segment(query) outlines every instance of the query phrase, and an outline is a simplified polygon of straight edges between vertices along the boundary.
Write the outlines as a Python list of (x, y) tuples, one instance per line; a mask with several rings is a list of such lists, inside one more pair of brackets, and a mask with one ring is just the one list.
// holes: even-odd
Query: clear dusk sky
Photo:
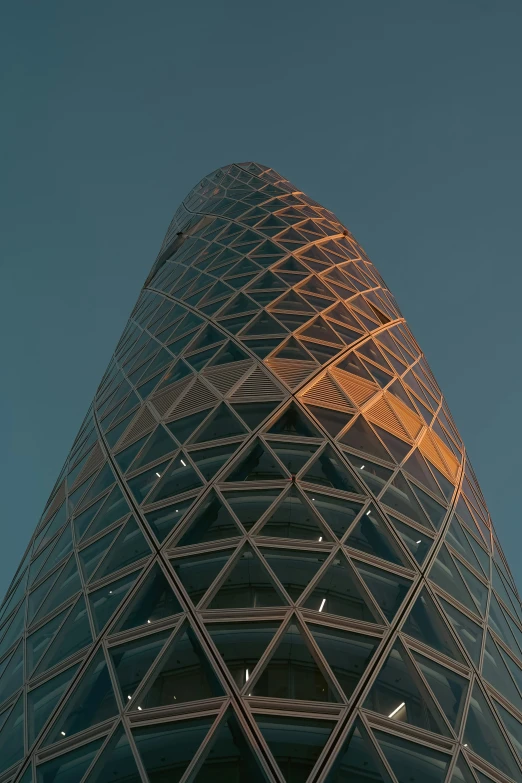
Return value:
[(89, 2), (5, 0), (1, 11), (0, 342), (0, 471), (1, 507), (0, 594), (7, 587), (179, 202), (204, 174), (233, 161), (254, 160), (275, 168), (340, 217), (363, 245), (393, 291), (444, 392), (470, 454), (517, 582), (522, 587), (520, 490), (522, 485), (522, 335), (520, 326), (522, 133), (522, 5), (519, 0), (262, 0), (203, 0), (185, 4), (168, 0), (93, 0)]

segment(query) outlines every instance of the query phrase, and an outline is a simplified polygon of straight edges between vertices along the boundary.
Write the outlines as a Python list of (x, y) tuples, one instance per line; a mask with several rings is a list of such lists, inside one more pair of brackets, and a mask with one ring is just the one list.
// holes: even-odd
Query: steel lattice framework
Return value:
[(519, 598), (462, 442), (435, 380), (385, 283), (351, 234), (334, 216), (269, 168), (249, 163), (220, 168), (197, 185), (178, 210), (0, 611), (0, 781), (47, 783), (288, 782), (477, 783), (522, 779), (522, 614)]

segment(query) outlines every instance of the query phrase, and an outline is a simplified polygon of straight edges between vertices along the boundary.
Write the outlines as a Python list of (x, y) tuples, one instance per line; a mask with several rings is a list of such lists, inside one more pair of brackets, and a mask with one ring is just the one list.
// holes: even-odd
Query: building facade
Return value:
[(382, 278), (348, 230), (329, 212), (268, 167), (248, 163), (223, 167), (201, 181), (180, 206), (0, 610), (0, 780), (21, 783), (221, 783), (476, 783), (522, 781), (522, 613), (519, 598), (461, 439), (430, 369)]

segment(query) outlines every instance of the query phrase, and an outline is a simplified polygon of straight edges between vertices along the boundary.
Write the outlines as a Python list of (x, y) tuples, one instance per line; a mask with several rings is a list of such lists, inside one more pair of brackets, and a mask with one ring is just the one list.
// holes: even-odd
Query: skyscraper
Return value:
[(180, 206), (0, 610), (0, 781), (31, 783), (172, 783), (176, 781), (243, 783), (360, 783), (476, 783), (522, 781), (522, 613), (519, 598), (461, 439), (429, 367), (382, 278), (347, 229), (334, 216), (269, 168), (250, 163), (223, 167), (201, 181)]

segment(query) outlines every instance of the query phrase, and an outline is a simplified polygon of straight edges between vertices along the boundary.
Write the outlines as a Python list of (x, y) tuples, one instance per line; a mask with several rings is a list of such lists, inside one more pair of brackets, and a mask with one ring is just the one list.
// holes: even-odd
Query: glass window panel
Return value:
[(325, 560), (328, 553), (323, 553), (281, 549), (263, 548), (262, 552), (268, 563), (293, 600), (297, 601), (302, 592), (311, 582), (322, 564)]
[(82, 596), (75, 605), (57, 634), (38, 666), (37, 673), (40, 674), (46, 670), (51, 668), (88, 645), (93, 641), (84, 597)]
[(242, 535), (230, 512), (215, 493), (211, 492), (206, 498), (191, 521), (188, 528), (178, 542), (176, 546), (184, 546), (235, 537)]
[(24, 751), (24, 703), (22, 694), (18, 699), (10, 713), (0, 729), (0, 773), (7, 769), (23, 757)]
[(519, 757), (522, 759), (522, 723), (498, 703), (496, 701), (495, 704), (505, 728), (512, 742)]
[(203, 427), (199, 430), (193, 442), (200, 443), (245, 434), (247, 431), (240, 421), (232, 412), (225, 403), (221, 403), (215, 410)]
[(123, 727), (118, 728), (107, 744), (89, 775), (89, 783), (142, 783), (142, 779), (138, 771), (134, 757)]
[(186, 513), (193, 505), (195, 498), (194, 497), (183, 500), (176, 501), (170, 505), (145, 514), (147, 522), (152, 529), (159, 541), (162, 543), (169, 534), (179, 523), (183, 518)]
[(243, 687), (250, 677), (254, 669), (279, 627), (279, 623), (272, 621), (262, 622), (245, 622), (207, 623), (207, 630), (220, 653), (239, 688)]
[(273, 581), (264, 565), (255, 553), (245, 547), (225, 577), (224, 581), (211, 601), (208, 607), (212, 609), (281, 606), (284, 602), (275, 587)]
[(223, 695), (223, 690), (217, 678), (194, 633), (190, 627), (185, 626), (184, 630), (171, 642), (159, 665), (153, 674), (149, 685), (145, 687), (144, 695), (138, 698), (140, 706), (144, 708), (156, 707), (174, 703), (178, 704)]
[(452, 626), (457, 635), (460, 639), (475, 664), (478, 665), (480, 657), (482, 641), (482, 628), (450, 604), (442, 599), (439, 599)]
[(188, 491), (203, 486), (203, 483), (192, 466), (186, 455), (182, 452), (174, 459), (164, 474), (148, 500), (151, 503), (159, 501)]
[(320, 524), (310, 508), (294, 485), (278, 504), (268, 517), (258, 534), (263, 536), (318, 541), (329, 541), (333, 539)]
[(224, 495), (228, 503), (244, 527), (248, 530), (256, 523), (280, 494), (282, 490), (274, 489), (259, 489), (261, 490), (243, 491), (225, 491)]
[(307, 496), (323, 518), (338, 538), (342, 538), (344, 534), (362, 508), (362, 504), (342, 498), (338, 498), (314, 492), (307, 491)]
[(203, 449), (192, 450), (190, 453), (193, 460), (202, 474), (206, 481), (210, 481), (235, 452), (242, 442), (236, 442)]
[(38, 766), (37, 771), (37, 783), (70, 783), (70, 781), (80, 781), (94, 759), (104, 741), (105, 738), (100, 738), (81, 746), (57, 757)]
[(488, 633), (486, 638), (486, 642), (482, 667), (482, 673), (485, 679), (504, 696), (511, 703), (522, 713), (522, 699), (515, 685), (503, 658), (496, 647), (490, 634)]
[(203, 764), (193, 779), (195, 783), (216, 783), (220, 780), (230, 782), (234, 781), (247, 780), (253, 783), (266, 783), (266, 779), (260, 770), (256, 757), (246, 740), (240, 727), (234, 716), (230, 716), (227, 720), (221, 723), (211, 740), (210, 750)]
[(310, 625), (309, 627), (314, 639), (324, 656), (348, 699), (351, 697), (361, 677), (367, 668), (374, 653), (380, 641), (378, 638), (318, 625)]
[(276, 420), (270, 427), (268, 432), (272, 434), (278, 434), (303, 437), (323, 438), (312, 421), (293, 401), (279, 416)]
[(171, 629), (143, 637), (109, 649), (109, 655), (119, 683), (123, 704), (130, 700), (141, 684), (150, 667), (159, 654), (170, 635)]
[(79, 552), (79, 559), (85, 579), (89, 580), (120, 531), (121, 527), (111, 531), (107, 534)]
[(340, 700), (336, 691), (326, 678), (311, 652), (297, 624), (294, 622), (287, 628), (256, 681), (251, 691), (251, 695), (275, 698), (328, 702), (336, 702)]
[(133, 729), (133, 737), (135, 742), (150, 783), (178, 783), (188, 765), (192, 761), (209, 730), (214, 720), (214, 716), (180, 721), (163, 723)]
[(49, 593), (38, 612), (35, 619), (40, 620), (59, 606), (71, 597), (81, 589), (81, 582), (76, 563), (75, 557), (72, 556), (63, 570), (54, 586)]
[(302, 480), (312, 483), (336, 489), (359, 494), (364, 494), (362, 490), (340, 459), (330, 447), (327, 447), (313, 463), (302, 478)]
[(121, 530), (111, 549), (98, 568), (95, 573), (95, 578), (98, 579), (108, 575), (114, 571), (125, 567), (150, 554), (150, 549), (134, 517), (131, 517)]
[(102, 650), (100, 648), (80, 680), (76, 685), (46, 738), (44, 744), (46, 746), (64, 737), (73, 735), (118, 714), (118, 710), (108, 670)]
[(491, 710), (477, 685), (475, 684), (470, 701), (464, 735), (464, 742), (476, 753), (501, 771), (518, 781), (522, 779), (521, 773), (503, 736)]
[(376, 731), (375, 735), (399, 783), (443, 783), (449, 765), (450, 757), (426, 746), (417, 744), (401, 738), (385, 734), (384, 732)]
[(115, 522), (128, 514), (131, 510), (119, 487), (117, 485), (109, 494), (103, 506), (93, 520), (87, 530), (86, 534), (89, 538), (101, 532)]
[(415, 638), (449, 657), (462, 662), (462, 657), (434, 603), (424, 588), (413, 606), (403, 625), (402, 630)]
[(398, 473), (390, 486), (381, 499), (381, 501), (392, 509), (420, 524), (429, 529), (432, 529), (414, 494), (404, 478)]
[(136, 470), (152, 462), (159, 460), (177, 449), (177, 445), (168, 432), (160, 425), (159, 425), (149, 437), (144, 448), (136, 458), (132, 464), (132, 470)]
[(124, 613), (113, 630), (120, 631), (148, 624), (181, 613), (182, 609), (168, 581), (160, 567), (156, 563), (133, 597)]
[(273, 455), (266, 448), (259, 440), (245, 457), (241, 460), (230, 473), (226, 479), (228, 482), (259, 481), (278, 480), (286, 478), (284, 472)]
[(0, 664), (0, 703), (2, 703), (10, 697), (23, 683), (24, 675), (23, 645), (21, 642), (12, 655)]
[(379, 769), (379, 761), (377, 753), (369, 741), (362, 736), (359, 730), (355, 728), (351, 732), (348, 739), (327, 778), (327, 783), (345, 783), (349, 781), (356, 783), (385, 783)]
[(472, 612), (476, 613), (477, 609), (458, 570), (446, 549), (442, 547), (437, 556), (429, 573), (430, 579), (451, 595), (468, 609)]
[(41, 730), (78, 670), (80, 664), (76, 664), (55, 676), (37, 688), (29, 692), (27, 699), (29, 744), (33, 742)]
[(28, 675), (31, 674), (45, 650), (64, 620), (70, 607), (60, 613), (28, 637), (26, 642)]
[(252, 430), (257, 428), (272, 412), (279, 404), (278, 400), (277, 402), (236, 403), (232, 405), (232, 406), (235, 411), (247, 425)]
[(327, 614), (342, 616), (373, 623), (382, 622), (380, 617), (375, 610), (369, 598), (364, 592), (354, 572), (343, 556), (339, 556), (332, 561), (306, 600), (304, 607)]
[(211, 409), (207, 409), (168, 423), (166, 425), (175, 438), (182, 444), (190, 437), (195, 430), (208, 415)]
[(423, 563), (433, 543), (433, 539), (417, 529), (412, 527), (392, 516), (393, 515), (387, 515), (403, 542), (419, 564)]
[(140, 503), (146, 498), (152, 488), (163, 475), (168, 465), (168, 461), (155, 466), (133, 478), (128, 480), (128, 485), (136, 501)]
[(255, 715), (256, 721), (261, 732), (282, 772), (285, 780), (294, 783), (302, 783), (306, 782), (330, 735), (335, 724), (331, 721), (269, 715)]
[(390, 533), (387, 528), (387, 523), (375, 507), (371, 505), (360, 518), (345, 541), (346, 546), (359, 550), (404, 567), (410, 567), (409, 563)]
[(419, 667), (432, 690), (443, 713), (456, 731), (458, 731), (468, 685), (468, 681), (463, 677), (418, 653), (412, 652)]
[(135, 572), (122, 578), (103, 587), (89, 595), (89, 601), (96, 631), (98, 634), (118, 608), (137, 578), (139, 573)]
[(406, 596), (411, 586), (411, 580), (393, 573), (369, 565), (360, 561), (352, 560), (359, 574), (362, 578), (371, 594), (386, 618), (391, 622), (396, 615)]

